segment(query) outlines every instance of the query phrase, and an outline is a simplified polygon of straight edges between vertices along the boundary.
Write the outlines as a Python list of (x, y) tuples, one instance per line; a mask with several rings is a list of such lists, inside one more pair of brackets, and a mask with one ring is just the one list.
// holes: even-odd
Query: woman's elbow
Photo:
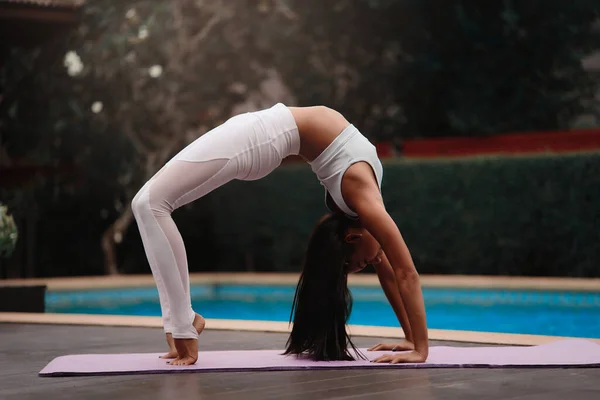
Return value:
[(405, 265), (400, 267), (394, 268), (395, 275), (397, 280), (404, 282), (419, 282), (420, 278), (418, 273), (416, 269), (413, 265)]

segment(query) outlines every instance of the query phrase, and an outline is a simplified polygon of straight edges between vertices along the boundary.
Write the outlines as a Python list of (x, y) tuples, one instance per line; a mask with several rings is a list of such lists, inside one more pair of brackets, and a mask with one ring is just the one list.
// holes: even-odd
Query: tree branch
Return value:
[(205, 40), (208, 35), (215, 25), (219, 23), (222, 19), (221, 13), (217, 11), (209, 20), (203, 28), (196, 34), (192, 36), (187, 47), (187, 52), (193, 51), (197, 49), (198, 45), (204, 40)]
[(297, 18), (297, 14), (282, 0), (276, 0), (277, 6), (277, 11), (279, 12), (285, 17), (290, 20), (296, 20)]
[(176, 29), (177, 33), (177, 46), (182, 52), (185, 47), (186, 38), (189, 36), (186, 28), (185, 23), (184, 14), (181, 8), (185, 5), (184, 1), (179, 0), (170, 2), (171, 7), (172, 11), (173, 24)]
[(123, 131), (130, 140), (135, 149), (138, 154), (145, 154), (149, 152), (149, 148), (143, 144), (133, 129), (131, 120), (128, 118), (123, 118)]

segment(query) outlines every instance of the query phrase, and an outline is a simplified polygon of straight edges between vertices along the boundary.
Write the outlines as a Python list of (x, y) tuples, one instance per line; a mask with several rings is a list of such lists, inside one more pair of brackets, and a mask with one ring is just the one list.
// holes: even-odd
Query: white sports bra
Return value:
[(351, 124), (343, 130), (325, 150), (310, 163), (312, 170), (317, 176), (322, 185), (325, 187), (325, 200), (326, 204), (330, 210), (335, 211), (328, 200), (328, 194), (337, 207), (347, 215), (354, 218), (359, 216), (351, 210), (345, 202), (342, 195), (341, 186), (343, 175), (350, 166), (358, 162), (367, 162), (372, 168), (375, 174), (380, 190), (383, 176), (383, 167), (377, 155), (375, 146), (365, 137)]

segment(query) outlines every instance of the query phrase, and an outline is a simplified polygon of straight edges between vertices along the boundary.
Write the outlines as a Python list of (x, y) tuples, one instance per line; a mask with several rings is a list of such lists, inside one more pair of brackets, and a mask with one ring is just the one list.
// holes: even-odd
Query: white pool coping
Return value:
[[(421, 282), (423, 287), (480, 288), (580, 291), (600, 292), (600, 279), (507, 277), (422, 275)], [(162, 328), (161, 317), (109, 315), (37, 313), (0, 313), (0, 323), (37, 324), (82, 325)], [(52, 291), (83, 290), (135, 287), (154, 287), (152, 275), (126, 275), (128, 276), (60, 278), (13, 280), (0, 280), (0, 286), (45, 285)], [(567, 337), (450, 330), (429, 329), (429, 340), (512, 345), (537, 345), (569, 338)], [(244, 273), (199, 273), (190, 275), (191, 284), (243, 284), (288, 285), (297, 283), (298, 274)], [(224, 330), (289, 333), (290, 327), (287, 322), (212, 319), (207, 319), (206, 330)], [(403, 338), (403, 333), (401, 327), (387, 327), (350, 325), (349, 330), (352, 335), (357, 336), (392, 338)], [(350, 277), (350, 285), (371, 286), (379, 286), (376, 275), (358, 274)], [(600, 339), (588, 339), (595, 342), (600, 344)]]
[[(436, 275), (420, 275), (422, 287), (479, 288), (529, 289), (536, 290), (589, 291), (600, 292), (600, 278), (575, 278), (490, 276)], [(86, 277), (51, 278), (0, 280), (0, 285), (8, 286), (31, 285), (46, 285), (51, 291), (135, 287), (153, 287), (155, 284), (152, 275), (129, 275)], [(299, 274), (295, 273), (191, 273), (190, 278), (191, 284), (238, 284), (295, 285), (298, 280)], [(380, 286), (376, 274), (356, 274), (349, 277), (350, 285), (371, 286)]]

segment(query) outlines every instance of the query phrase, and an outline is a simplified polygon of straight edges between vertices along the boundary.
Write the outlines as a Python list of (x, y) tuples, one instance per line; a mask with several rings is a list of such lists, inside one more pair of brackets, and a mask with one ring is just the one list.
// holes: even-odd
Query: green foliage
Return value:
[(12, 216), (8, 214), (8, 208), (0, 203), (0, 258), (7, 258), (11, 256), (13, 252), (17, 242), (18, 236), (18, 229), (16, 225)]
[[(420, 272), (440, 274), (468, 274), (566, 276), (599, 276), (600, 234), (597, 228), (600, 215), (597, 205), (600, 201), (600, 153), (572, 155), (523, 157), (488, 157), (446, 160), (393, 161), (385, 162), (383, 192), (387, 209), (401, 229)], [(236, 268), (244, 252), (254, 252), (257, 260), (269, 260), (259, 268), (269, 270), (299, 270), (305, 245), (313, 226), (322, 214), (326, 212), (318, 183), (308, 167), (293, 166), (281, 169), (262, 181), (250, 184), (237, 182), (211, 195), (216, 222), (216, 234), (221, 253), (230, 259), (222, 262), (223, 268)]]
[(399, 34), (407, 60), (401, 66), (397, 76), (401, 81), (396, 84), (397, 101), (402, 105), (406, 119), (405, 123), (398, 126), (405, 136), (476, 136), (515, 131), (568, 129), (574, 117), (587, 112), (597, 114), (598, 103), (594, 98), (599, 88), (598, 74), (584, 70), (581, 61), (583, 57), (598, 50), (600, 46), (600, 32), (597, 23), (600, 12), (600, 3), (594, 0), (583, 0), (571, 3), (558, 0), (506, 1), (485, 2), (468, 0), (456, 1), (431, 1), (412, 2), (406, 8), (407, 18)]
[(449, 161), (421, 161), (388, 165), (387, 173), (386, 199), (390, 212), (405, 234), (416, 261), (424, 273), (446, 273), (569, 276), (599, 276), (598, 263), (600, 237), (595, 223), (600, 217), (597, 205), (600, 198), (600, 152), (590, 154), (523, 157), (488, 157)]

